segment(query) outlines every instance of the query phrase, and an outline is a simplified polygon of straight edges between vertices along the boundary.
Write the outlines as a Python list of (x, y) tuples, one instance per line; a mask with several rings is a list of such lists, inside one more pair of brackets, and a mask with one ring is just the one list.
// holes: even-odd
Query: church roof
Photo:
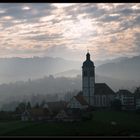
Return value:
[(86, 101), (82, 95), (76, 95), (78, 96), (74, 96), (78, 102), (82, 105), (88, 105), (87, 101)]
[(95, 95), (111, 95), (109, 94), (115, 95), (115, 92), (105, 83), (96, 83), (95, 86)]

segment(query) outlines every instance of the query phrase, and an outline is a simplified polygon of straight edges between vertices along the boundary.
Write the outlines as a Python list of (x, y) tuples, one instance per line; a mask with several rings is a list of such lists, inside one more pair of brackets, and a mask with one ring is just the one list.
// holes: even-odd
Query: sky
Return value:
[(91, 57), (95, 60), (100, 60), (111, 59), (119, 57), (130, 57), (140, 55), (140, 3), (0, 3), (0, 57), (29, 57), (38, 56), (42, 57), (46, 56), (55, 57), (61, 57), (65, 59), (77, 60), (81, 60), (85, 59), (85, 55), (88, 49), (90, 51)]

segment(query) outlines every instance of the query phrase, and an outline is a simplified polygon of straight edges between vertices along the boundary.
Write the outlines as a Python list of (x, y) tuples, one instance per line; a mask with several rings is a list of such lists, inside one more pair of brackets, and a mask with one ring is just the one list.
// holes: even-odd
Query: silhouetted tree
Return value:
[(21, 103), (16, 107), (16, 111), (17, 113), (21, 113), (25, 111), (26, 107), (26, 103), (23, 102)]
[(27, 104), (26, 110), (27, 109), (31, 109), (31, 105), (29, 101)]
[(36, 102), (35, 108), (39, 108), (40, 107), (38, 102), (37, 104)]
[(43, 100), (40, 105), (40, 107), (44, 107), (45, 103), (46, 103), (45, 100)]

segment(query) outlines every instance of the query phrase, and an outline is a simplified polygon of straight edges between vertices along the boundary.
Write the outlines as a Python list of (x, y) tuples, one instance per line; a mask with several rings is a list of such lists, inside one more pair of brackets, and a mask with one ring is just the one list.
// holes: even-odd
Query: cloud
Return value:
[(47, 41), (45, 42), (49, 41), (53, 41), (52, 42), (58, 39), (59, 38), (61, 38), (61, 34), (57, 34), (57, 33), (53, 35), (49, 35), (43, 34), (44, 35), (39, 35), (28, 37), (26, 39), (30, 40), (41, 41), (39, 42), (43, 41)]
[(88, 47), (94, 55), (95, 59), (105, 59), (127, 55), (135, 55), (140, 52), (139, 48), (140, 16), (139, 17), (140, 9), (140, 4), (138, 3), (99, 3), (95, 4), (89, 3), (65, 3), (67, 4), (55, 3), (0, 3), (0, 35), (1, 39), (0, 46), (0, 51), (3, 57), (6, 56), (19, 56), (23, 57), (37, 55), (35, 56), (45, 55), (61, 57), (71, 59), (82, 59), (84, 56)]

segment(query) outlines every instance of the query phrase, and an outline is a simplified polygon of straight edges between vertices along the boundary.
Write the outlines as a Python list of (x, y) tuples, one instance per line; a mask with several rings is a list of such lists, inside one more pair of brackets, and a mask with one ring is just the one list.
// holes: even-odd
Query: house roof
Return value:
[(134, 91), (135, 97), (140, 98), (140, 87), (138, 88), (137, 88), (135, 92)]
[(129, 94), (129, 96), (132, 95), (133, 95), (130, 91), (123, 89), (120, 90), (116, 93), (120, 95), (124, 95), (128, 96)]
[(115, 92), (105, 83), (95, 83), (95, 95), (115, 95)]
[(82, 95), (78, 95), (73, 97), (82, 105), (88, 105), (87, 101), (86, 101)]

